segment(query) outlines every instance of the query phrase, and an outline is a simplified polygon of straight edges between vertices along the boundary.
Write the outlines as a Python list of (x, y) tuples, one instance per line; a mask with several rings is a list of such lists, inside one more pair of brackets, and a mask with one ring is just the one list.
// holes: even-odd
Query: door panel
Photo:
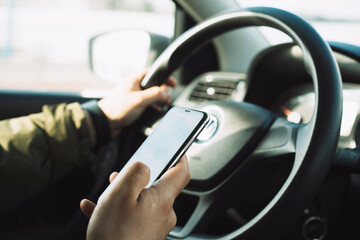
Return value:
[(52, 104), (78, 102), (83, 102), (91, 99), (85, 98), (80, 95), (75, 93), (57, 92), (28, 91), (8, 90), (0, 90), (0, 120), (22, 116), (28, 115), (28, 114), (40, 112), (44, 104)]

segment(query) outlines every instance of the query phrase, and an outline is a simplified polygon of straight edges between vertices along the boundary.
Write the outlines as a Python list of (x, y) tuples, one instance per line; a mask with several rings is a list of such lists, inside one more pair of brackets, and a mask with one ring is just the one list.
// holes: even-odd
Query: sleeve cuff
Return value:
[(111, 139), (110, 128), (107, 117), (106, 116), (98, 105), (96, 100), (92, 100), (81, 104), (81, 107), (88, 112), (92, 120), (95, 130), (96, 137), (96, 141), (94, 149), (95, 151), (99, 150), (100, 147), (108, 143)]

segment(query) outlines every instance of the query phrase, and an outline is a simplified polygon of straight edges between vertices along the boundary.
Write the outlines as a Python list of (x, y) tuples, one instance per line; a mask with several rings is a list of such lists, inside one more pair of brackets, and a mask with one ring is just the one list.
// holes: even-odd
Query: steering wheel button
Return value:
[(196, 143), (199, 143), (209, 141), (215, 134), (218, 128), (218, 119), (213, 115), (209, 114), (209, 121), (207, 125), (197, 138), (196, 141)]

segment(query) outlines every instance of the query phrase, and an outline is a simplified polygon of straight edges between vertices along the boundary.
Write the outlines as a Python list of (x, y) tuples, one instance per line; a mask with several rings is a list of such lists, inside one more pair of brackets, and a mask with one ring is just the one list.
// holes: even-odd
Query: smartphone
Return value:
[(191, 145), (196, 138), (204, 128), (208, 121), (208, 116), (205, 112), (178, 107), (172, 107), (166, 114), (153, 131), (130, 159), (123, 169), (134, 162), (139, 161), (147, 165), (150, 169), (150, 180), (146, 187), (150, 186), (165, 173), (165, 171), (175, 165), (176, 163)]
[(147, 165), (150, 169), (150, 179), (145, 188), (149, 187), (158, 179), (170, 168), (175, 165), (204, 128), (209, 120), (208, 116), (205, 112), (179, 107), (172, 107), (165, 115), (150, 135), (146, 139), (122, 169), (114, 180), (122, 175), (122, 172), (131, 164), (138, 161)]

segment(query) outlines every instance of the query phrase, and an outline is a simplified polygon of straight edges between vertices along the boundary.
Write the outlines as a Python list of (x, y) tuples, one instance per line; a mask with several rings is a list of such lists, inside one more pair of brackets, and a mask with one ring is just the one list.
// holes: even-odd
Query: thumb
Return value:
[(168, 104), (171, 102), (172, 94), (171, 88), (165, 85), (161, 85), (163, 86), (155, 86), (148, 89), (146, 89), (140, 92), (141, 95), (145, 105), (149, 105), (156, 102), (161, 102), (167, 104)]
[(157, 180), (156, 184), (152, 186), (158, 189), (159, 192), (163, 195), (167, 193), (175, 199), (180, 193), (185, 186), (189, 183), (190, 179), (190, 173), (186, 155), (184, 155), (175, 166), (166, 171), (159, 180)]

